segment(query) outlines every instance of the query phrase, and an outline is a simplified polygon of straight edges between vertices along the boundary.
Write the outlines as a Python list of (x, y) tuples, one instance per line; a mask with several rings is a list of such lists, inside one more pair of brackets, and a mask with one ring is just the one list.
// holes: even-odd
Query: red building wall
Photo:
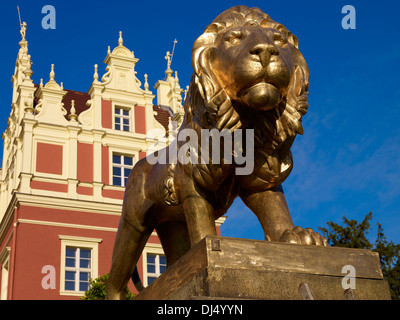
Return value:
[(36, 171), (44, 173), (57, 174), (62, 175), (62, 167), (63, 147), (60, 145), (51, 144), (38, 142), (37, 144), (36, 167)]
[[(91, 212), (69, 210), (26, 206), (20, 206), (14, 213), (14, 219), (0, 246), (0, 251), (6, 246), (11, 247), (8, 296), (8, 300), (77, 300), (80, 296), (60, 295), (61, 264), (66, 263), (62, 261), (61, 252), (62, 244), (59, 236), (71, 236), (87, 238), (100, 238), (102, 242), (98, 243), (98, 275), (108, 274), (111, 267), (111, 260), (116, 233), (115, 231), (90, 230), (79, 227), (71, 227), (78, 225), (86, 227), (94, 227), (117, 228), (119, 223), (120, 215), (99, 214)], [(55, 288), (46, 289), (41, 285), (48, 272), (42, 273), (44, 266), (53, 266), (55, 273)], [(142, 256), (138, 262), (139, 275), (143, 280)], [(160, 244), (159, 238), (152, 234), (148, 242)], [(129, 289), (133, 292), (137, 292), (130, 280)], [(216, 231), (220, 236), (220, 230), (218, 226)], [(64, 223), (68, 226), (60, 226)]]
[(81, 143), (78, 142), (77, 149), (77, 164), (78, 162), (77, 171), (77, 179), (81, 181), (82, 182), (86, 182), (90, 183), (93, 182), (93, 144)]
[(137, 133), (146, 134), (145, 115), (145, 107), (141, 106), (135, 106), (135, 132)]
[(112, 127), (112, 101), (110, 100), (102, 100), (102, 127), (105, 128), (111, 129)]
[[(60, 276), (61, 264), (65, 262), (61, 260), (61, 244), (60, 235), (103, 239), (98, 245), (99, 250), (98, 273), (102, 275), (109, 272), (111, 265), (111, 258), (116, 232), (97, 230), (93, 230), (51, 225), (41, 225), (43, 221), (48, 222), (100, 227), (117, 228), (119, 221), (119, 216), (115, 215), (98, 214), (89, 212), (62, 210), (47, 208), (21, 206), (16, 212), (18, 223), (14, 229), (12, 239), (7, 246), (11, 246), (11, 253), (15, 253), (15, 257), (11, 257), (16, 263), (10, 263), (13, 269), (9, 274), (13, 277), (9, 281), (8, 298), (16, 300), (33, 299), (44, 300), (51, 299), (78, 299), (80, 297), (60, 295)], [(48, 273), (42, 273), (42, 268), (47, 265), (53, 266), (55, 270), (55, 289), (43, 289), (42, 280)]]

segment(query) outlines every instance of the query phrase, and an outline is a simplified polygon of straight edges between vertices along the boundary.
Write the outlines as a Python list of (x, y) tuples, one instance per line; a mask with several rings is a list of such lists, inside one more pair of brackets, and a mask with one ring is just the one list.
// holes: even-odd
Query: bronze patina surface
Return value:
[[(125, 296), (124, 290), (150, 234), (155, 228), (161, 241), (169, 266), (207, 235), (216, 235), (215, 220), (226, 212), (238, 195), (258, 218), (264, 231), (266, 240), (292, 243), (327, 246), (326, 240), (313, 230), (294, 227), (281, 185), (291, 171), (293, 162), (290, 148), (297, 134), (303, 134), (301, 119), (308, 107), (309, 69), (298, 47), (298, 39), (282, 25), (274, 21), (259, 9), (237, 6), (224, 12), (215, 19), (194, 43), (192, 54), (193, 75), (184, 105), (185, 117), (179, 132), (189, 129), (196, 133), (198, 138), (197, 144), (201, 145), (202, 129), (233, 132), (239, 130), (254, 130), (254, 166), (252, 172), (246, 175), (235, 175), (236, 163), (225, 163), (224, 152), (232, 153), (233, 149), (226, 151), (221, 141), (219, 162), (210, 157), (208, 162), (186, 163), (178, 162), (174, 164), (167, 157), (167, 164), (152, 164), (146, 159), (140, 160), (133, 169), (127, 183), (121, 219), (115, 243), (110, 276), (107, 287), (108, 299), (119, 299)], [(178, 151), (186, 141), (175, 141)], [(171, 145), (162, 151), (169, 154)]]

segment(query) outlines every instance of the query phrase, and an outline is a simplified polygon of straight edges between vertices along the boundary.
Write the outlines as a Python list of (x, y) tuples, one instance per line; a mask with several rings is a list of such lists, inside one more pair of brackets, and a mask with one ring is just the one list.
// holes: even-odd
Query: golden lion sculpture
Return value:
[[(171, 146), (158, 152), (167, 154), (167, 164), (149, 163), (148, 159), (143, 159), (136, 164), (129, 177), (126, 189), (121, 219), (115, 243), (109, 280), (107, 286), (108, 299), (123, 299), (124, 290), (150, 234), (156, 230), (165, 252), (168, 266), (172, 264), (206, 235), (216, 235), (215, 221), (227, 211), (235, 198), (239, 196), (258, 218), (264, 231), (266, 240), (315, 245), (327, 245), (327, 240), (312, 230), (294, 227), (281, 185), (292, 169), (292, 157), (290, 148), (297, 134), (303, 134), (301, 119), (308, 109), (309, 70), (306, 63), (298, 48), (298, 40), (282, 25), (274, 21), (259, 9), (237, 6), (224, 12), (215, 19), (194, 43), (192, 57), (194, 72), (184, 105), (185, 117), (179, 132), (189, 129), (197, 133), (197, 144), (201, 144), (201, 131), (205, 129), (232, 132), (250, 129), (254, 136), (254, 161), (252, 173), (245, 175), (235, 175), (236, 164), (224, 161), (223, 156), (232, 151), (220, 147), (220, 161), (203, 161), (184, 163), (171, 161), (168, 157)], [(174, 146), (179, 150), (187, 142), (177, 139)], [(137, 282), (136, 286), (140, 291), (141, 287)]]

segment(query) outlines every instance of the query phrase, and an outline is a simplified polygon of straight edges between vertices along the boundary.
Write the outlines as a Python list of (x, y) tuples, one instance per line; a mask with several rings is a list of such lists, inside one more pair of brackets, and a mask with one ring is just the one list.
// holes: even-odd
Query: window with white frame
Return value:
[(98, 277), (98, 244), (102, 241), (101, 239), (87, 238), (71, 236), (58, 236), (61, 240), (61, 275), (60, 279), (61, 283), (60, 290), (60, 294), (65, 295), (82, 295), (83, 292), (88, 291), (90, 287), (89, 278), (93, 279)]
[(114, 129), (117, 130), (129, 132), (131, 128), (130, 123), (130, 111), (126, 109), (119, 107), (115, 107), (115, 118)]
[(92, 276), (91, 267), (92, 263), (91, 256), (91, 248), (67, 247), (66, 248), (65, 267), (65, 291), (83, 292), (88, 290), (90, 285), (89, 280)]
[(117, 154), (113, 154), (113, 166), (112, 171), (113, 181), (113, 185), (117, 186), (121, 186), (125, 187), (130, 173), (133, 167), (134, 162), (132, 156), (126, 155)]
[(164, 255), (158, 254), (147, 253), (147, 267), (146, 265), (147, 271), (147, 285), (149, 285), (161, 275), (166, 269), (167, 264), (166, 263), (166, 258)]

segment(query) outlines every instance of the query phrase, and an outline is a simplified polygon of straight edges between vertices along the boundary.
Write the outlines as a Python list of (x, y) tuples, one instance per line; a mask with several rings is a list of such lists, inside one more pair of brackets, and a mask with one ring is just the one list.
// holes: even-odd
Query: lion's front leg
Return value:
[(325, 237), (322, 236), (315, 232), (310, 228), (304, 229), (298, 226), (292, 229), (285, 230), (280, 239), (281, 242), (293, 243), (298, 244), (316, 245), (325, 246), (329, 246), (329, 245)]
[(214, 208), (209, 204), (207, 200), (198, 195), (193, 194), (185, 199), (183, 203), (184, 210), (190, 239), (191, 248), (206, 236), (209, 235), (217, 235), (216, 231), (214, 213)]
[(287, 230), (291, 230), (295, 227), (292, 221), (290, 214), (283, 191), (282, 186), (277, 186), (279, 187), (260, 192), (254, 192), (244, 189), (241, 190), (239, 194), (244, 203), (250, 208), (257, 217), (264, 231), (265, 237), (266, 240), (275, 241), (279, 241), (283, 233)]
[(240, 192), (240, 196), (246, 205), (255, 213), (259, 220), (264, 231), (266, 240), (300, 244), (317, 245), (327, 246), (327, 240), (316, 232), (309, 228), (304, 229), (300, 227), (295, 227), (292, 221), (290, 214), (283, 191), (282, 187), (279, 186), (268, 190), (260, 192), (251, 192), (247, 190), (243, 190)]
[(182, 204), (187, 226), (187, 230), (189, 235), (191, 248), (195, 245), (207, 235), (217, 235), (215, 224), (214, 208), (211, 204), (205, 197), (204, 193), (202, 194), (197, 188), (193, 179), (182, 170), (177, 170), (176, 175), (176, 185)]

